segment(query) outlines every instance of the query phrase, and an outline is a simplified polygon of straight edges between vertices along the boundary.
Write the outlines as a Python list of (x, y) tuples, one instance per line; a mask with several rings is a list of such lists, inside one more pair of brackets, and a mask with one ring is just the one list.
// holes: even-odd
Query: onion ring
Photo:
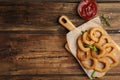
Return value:
[(90, 31), (90, 37), (93, 41), (98, 42), (99, 38), (96, 38), (95, 35), (97, 31), (101, 33), (101, 35), (104, 35), (105, 33), (102, 28), (95, 27), (96, 28), (92, 28)]
[(102, 35), (104, 36), (101, 36), (98, 42), (98, 45), (99, 43), (102, 47), (104, 45), (103, 41), (105, 40), (107, 44), (108, 43), (111, 42), (110, 38), (108, 36)]
[[(103, 46), (103, 47), (106, 51), (108, 54), (113, 53), (114, 52), (116, 48), (114, 44), (110, 43), (108, 43)], [(112, 48), (112, 50), (108, 51), (107, 48)]]
[[(82, 60), (86, 60), (90, 58), (90, 52), (89, 51), (87, 52), (81, 51), (78, 47), (77, 52), (77, 56), (80, 61)], [(85, 55), (82, 55), (83, 52)]]
[(94, 41), (89, 38), (88, 33), (89, 32), (85, 32), (82, 37), (83, 38), (83, 42), (87, 44), (92, 44), (90, 45), (94, 44)]
[(100, 72), (105, 72), (109, 70), (110, 68), (110, 64), (108, 63), (109, 62), (104, 59), (105, 58), (100, 58), (99, 60), (98, 58), (98, 62), (100, 62), (104, 64), (104, 68), (100, 68), (96, 66), (98, 65), (96, 65), (95, 70), (99, 71)]
[(79, 36), (77, 40), (77, 45), (78, 45), (76, 57), (77, 55), (77, 57), (80, 61), (83, 67), (84, 67), (89, 70), (95, 70), (99, 72), (107, 72), (110, 68), (115, 66), (118, 65), (119, 60), (117, 60), (119, 59), (115, 57), (117, 56), (115, 52), (115, 51), (119, 52), (116, 46), (112, 41), (110, 37), (106, 35), (106, 34), (102, 28), (95, 27), (86, 32), (84, 32), (84, 34)]
[(96, 52), (92, 50), (92, 54), (91, 52), (92, 57), (97, 58), (103, 57), (105, 55), (105, 51), (104, 48), (101, 48), (103, 47), (98, 44), (96, 42), (94, 45), (98, 48), (99, 52)]
[(84, 45), (83, 40), (82, 42), (81, 35), (78, 39), (78, 47), (82, 50), (86, 52), (90, 50), (90, 48), (85, 48)]
[(81, 61), (82, 65), (87, 69), (94, 69), (97, 64), (97, 59), (93, 58), (89, 58), (90, 61), (91, 59), (92, 63), (91, 64), (93, 65), (86, 64), (86, 62), (85, 61)]
[(114, 57), (115, 56), (111, 54), (107, 54), (106, 57), (108, 57), (114, 62), (109, 64), (111, 65), (109, 66), (113, 67), (117, 65), (118, 64), (118, 60)]

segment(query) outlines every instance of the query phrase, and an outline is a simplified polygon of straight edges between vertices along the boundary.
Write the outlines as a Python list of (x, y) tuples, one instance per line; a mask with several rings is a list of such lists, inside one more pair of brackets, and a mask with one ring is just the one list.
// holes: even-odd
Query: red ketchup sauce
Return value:
[(78, 12), (81, 17), (88, 20), (92, 18), (96, 15), (97, 11), (97, 5), (95, 1), (93, 0), (82, 0), (79, 5), (78, 8)]

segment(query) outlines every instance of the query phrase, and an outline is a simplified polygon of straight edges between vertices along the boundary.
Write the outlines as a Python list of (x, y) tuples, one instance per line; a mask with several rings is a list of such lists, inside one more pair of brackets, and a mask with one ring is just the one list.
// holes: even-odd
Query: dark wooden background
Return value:
[[(79, 0), (30, 0), (0, 0), (0, 80), (68, 80), (66, 79), (73, 80), (89, 80), (89, 79), (84, 72), (77, 62), (74, 57), (65, 50), (64, 45), (66, 42), (65, 36), (68, 31), (61, 26), (58, 22), (58, 19), (60, 15), (67, 15), (71, 20), (74, 24), (76, 26), (80, 25), (87, 21), (80, 18), (76, 10), (79, 3)], [(99, 11), (98, 14), (99, 15), (103, 14), (109, 18), (111, 25), (111, 27), (104, 27), (109, 33), (113, 40), (119, 45), (120, 45), (120, 32), (115, 32), (113, 31), (120, 30), (120, 0), (97, 0), (98, 4)], [(110, 70), (103, 78), (97, 79), (95, 80), (119, 80), (120, 72), (120, 63), (118, 66)]]

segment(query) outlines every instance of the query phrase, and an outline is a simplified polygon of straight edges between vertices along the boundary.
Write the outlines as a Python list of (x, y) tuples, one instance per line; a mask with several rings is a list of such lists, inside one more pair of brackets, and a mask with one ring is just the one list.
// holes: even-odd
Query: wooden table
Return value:
[[(71, 20), (75, 26), (81, 25), (83, 23), (87, 21), (82, 19), (81, 19), (77, 13), (76, 11), (77, 5), (78, 7), (79, 0), (33, 0), (10, 0), (0, 0), (0, 80), (89, 80), (89, 79), (84, 72), (74, 57), (69, 53), (65, 50), (64, 45), (66, 42), (66, 36), (65, 36), (68, 31), (61, 26), (58, 22), (58, 19), (60, 15), (67, 15)], [(111, 27), (104, 27), (109, 33), (113, 40), (119, 45), (120, 45), (120, 32), (113, 32), (116, 30), (120, 30), (120, 0), (97, 0), (99, 10), (98, 15), (104, 14), (105, 16), (109, 17), (111, 25)], [(120, 76), (120, 63), (118, 66), (113, 69), (110, 70), (104, 77), (100, 79), (95, 79), (98, 80), (119, 80)]]

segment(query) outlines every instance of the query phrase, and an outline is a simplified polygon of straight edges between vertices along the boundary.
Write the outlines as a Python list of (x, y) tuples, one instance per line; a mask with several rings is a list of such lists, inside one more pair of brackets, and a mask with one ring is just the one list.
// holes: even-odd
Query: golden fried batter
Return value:
[(96, 46), (99, 51), (97, 52), (96, 52), (92, 50), (91, 54), (92, 53), (91, 55), (95, 58), (100, 58), (104, 56), (105, 54), (105, 50), (102, 48), (103, 47), (98, 44), (96, 42), (94, 45)]
[(103, 48), (104, 49), (107, 51), (105, 52), (109, 54), (114, 52), (116, 48), (114, 44), (112, 43), (108, 43), (104, 45)]
[(99, 60), (98, 58), (98, 62), (102, 63), (104, 65), (103, 68), (99, 68), (96, 64), (95, 70), (101, 72), (105, 72), (109, 70), (110, 68), (110, 64), (108, 63), (109, 62), (104, 59), (104, 58), (100, 58)]
[(90, 58), (90, 52), (89, 51), (85, 52), (81, 50), (78, 48), (77, 51), (77, 56), (79, 60), (86, 60)]
[(81, 50), (85, 51), (85, 52), (90, 50), (90, 49), (85, 47), (81, 37), (81, 35), (78, 39), (78, 46)]
[[(88, 69), (94, 69), (97, 64), (97, 59), (93, 58), (89, 58), (88, 60), (82, 61), (81, 62), (84, 67)], [(87, 64), (87, 62), (88, 62), (88, 63)]]
[[(97, 28), (92, 28), (90, 31), (90, 37), (93, 41), (98, 42), (99, 38), (103, 35), (105, 34), (105, 33), (102, 28), (101, 28), (95, 27)], [(97, 37), (97, 32), (101, 34), (98, 36)]]
[(106, 57), (110, 58), (112, 61), (112, 63), (109, 62), (110, 66), (112, 67), (117, 65), (118, 63), (118, 61), (115, 57), (115, 56), (111, 54), (107, 54)]
[(111, 42), (110, 38), (106, 35), (102, 35), (104, 36), (101, 36), (98, 42), (98, 44), (102, 46), (106, 44), (107, 43)]
[[(85, 34), (80, 35), (77, 42), (78, 46), (77, 51), (77, 57), (81, 62), (81, 63), (83, 66), (84, 67), (89, 70), (93, 69), (100, 72), (104, 72), (108, 71), (111, 67), (113, 67), (117, 65), (119, 61), (118, 60), (114, 55), (115, 51), (117, 51), (118, 50), (114, 44), (113, 43), (111, 39), (111, 38), (108, 37), (102, 28), (94, 27), (96, 28), (93, 28), (86, 32), (83, 33)], [(99, 66), (102, 64), (102, 67)]]
[(87, 35), (90, 33), (86, 32), (85, 32), (82, 37), (84, 43), (89, 44), (94, 44), (94, 41), (90, 39), (91, 38)]

